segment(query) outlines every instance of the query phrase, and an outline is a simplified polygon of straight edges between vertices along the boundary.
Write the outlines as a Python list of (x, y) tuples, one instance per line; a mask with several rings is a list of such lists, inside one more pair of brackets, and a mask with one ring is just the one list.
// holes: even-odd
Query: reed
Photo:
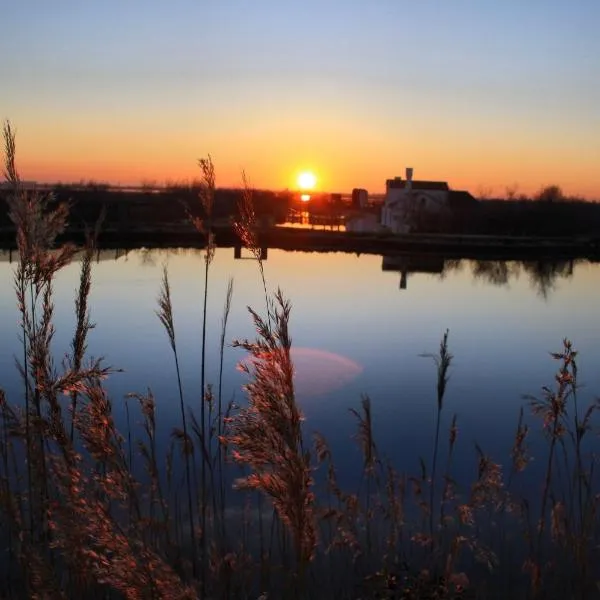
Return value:
[(217, 426), (217, 468), (219, 480), (221, 531), (222, 540), (226, 539), (226, 525), (225, 510), (226, 500), (224, 462), (224, 455), (221, 440), (224, 434), (224, 419), (227, 415), (223, 409), (223, 378), (224, 356), (227, 333), (227, 326), (230, 313), (233, 293), (233, 279), (229, 279), (221, 324), (221, 331), (219, 351), (219, 370), (218, 393)]
[[(265, 275), (262, 251), (259, 244), (259, 231), (254, 202), (254, 195), (245, 171), (242, 171), (242, 196), (238, 203), (238, 214), (233, 226), (235, 232), (244, 246), (251, 252), (258, 266), (264, 294), (267, 327), (271, 329), (272, 313), (274, 308), (270, 302)], [(269, 567), (264, 565), (269, 559), (265, 550), (262, 496), (258, 494), (258, 522), (260, 546), (261, 572)], [(272, 517), (272, 527), (276, 525), (276, 513), (274, 509)]]
[(234, 341), (233, 346), (245, 349), (251, 357), (239, 367), (251, 376), (251, 381), (246, 386), (248, 406), (240, 409), (230, 418), (228, 435), (222, 441), (231, 448), (234, 461), (249, 467), (250, 473), (236, 481), (237, 488), (256, 490), (264, 494), (272, 503), (278, 515), (292, 536), (296, 567), (295, 573), (300, 589), (304, 590), (307, 567), (315, 552), (317, 536), (310, 450), (306, 449), (301, 425), (303, 418), (296, 401), (293, 379), (293, 365), (290, 354), (291, 340), (289, 329), (290, 304), (279, 290), (275, 296), (272, 331), (264, 319), (249, 308), (259, 337), (254, 341)]
[(193, 504), (193, 490), (191, 476), (190, 458), (192, 453), (191, 442), (186, 416), (186, 411), (177, 348), (176, 337), (170, 287), (166, 265), (163, 269), (162, 284), (158, 301), (159, 308), (157, 315), (167, 334), (175, 363), (182, 425), (183, 429), (181, 438), (182, 452), (185, 458), (185, 469), (188, 510), (188, 518), (191, 552), (192, 550), (192, 563), (194, 576), (197, 576), (196, 539)]
[[(448, 373), (453, 357), (448, 348), (448, 340), (449, 332), (445, 331), (440, 346), (438, 355), (424, 354), (422, 356), (432, 358), (436, 366), (437, 372), (437, 408), (435, 434), (431, 466), (431, 477), (429, 501), (429, 531), (431, 538), (433, 548), (434, 534), (434, 512), (435, 490), (440, 431), (441, 417), (444, 402), (444, 398), (449, 378)], [(453, 442), (450, 447), (452, 450)]]
[[(206, 237), (204, 269), (204, 289), (202, 323), (202, 347), (201, 370), (201, 427), (203, 439), (203, 446), (206, 433), (206, 409), (204, 399), (206, 384), (205, 378), (206, 370), (206, 328), (209, 268), (214, 256), (216, 247), (212, 227), (212, 216), (215, 188), (215, 170), (210, 154), (208, 158), (199, 159), (198, 163), (202, 174), (200, 193), (200, 199), (204, 212), (206, 225), (202, 228)], [(207, 491), (207, 463), (203, 459), (201, 470), (201, 518), (202, 568), (202, 581), (206, 580), (207, 562), (207, 541), (206, 537), (207, 515), (206, 511), (208, 502)]]
[(270, 327), (271, 315), (271, 306), (267, 289), (262, 250), (259, 243), (259, 229), (254, 204), (253, 191), (245, 172), (242, 170), (242, 195), (238, 207), (238, 217), (234, 223), (234, 230), (242, 243), (252, 254), (256, 261), (258, 266), (264, 293), (267, 323)]

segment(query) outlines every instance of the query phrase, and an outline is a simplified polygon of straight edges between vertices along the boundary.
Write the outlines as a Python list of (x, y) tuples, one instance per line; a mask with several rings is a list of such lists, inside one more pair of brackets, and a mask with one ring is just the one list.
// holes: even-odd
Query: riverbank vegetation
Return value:
[[(457, 463), (454, 456), (461, 441), (460, 426), (445, 398), (453, 363), (448, 331), (432, 356), (432, 455), (415, 459), (415, 473), (401, 473), (377, 450), (371, 398), (364, 395), (344, 418), (354, 419), (362, 458), (357, 489), (342, 489), (326, 433), (311, 435), (295, 397), (291, 330), (293, 322), (291, 303), (280, 290), (272, 295), (257, 243), (257, 222), (250, 189), (246, 186), (235, 230), (254, 255), (265, 292), (265, 307), (250, 310), (257, 338), (233, 342), (247, 353), (241, 367), (248, 375), (244, 401), (227, 403), (222, 392), (222, 367), (234, 287), (229, 285), (221, 316), (207, 314), (213, 248), (210, 228), (216, 176), (210, 157), (199, 162), (204, 179), (199, 200), (205, 217), (192, 219), (205, 238), (204, 299), (199, 317), (204, 333), (208, 319), (221, 319), (220, 347), (212, 354), (222, 365), (218, 382), (205, 382), (205, 364), (211, 355), (202, 336), (201, 389), (192, 392), (181, 387), (177, 315), (173, 309), (168, 270), (157, 284), (157, 326), (163, 326), (173, 366), (164, 365), (165, 377), (172, 377), (181, 422), (168, 433), (161, 430), (161, 414), (151, 390), (134, 392), (125, 400), (110, 398), (105, 382), (115, 370), (87, 354), (88, 337), (93, 334), (93, 308), (89, 303), (96, 232), (90, 230), (74, 303), (75, 329), (69, 354), (59, 365), (53, 353), (55, 276), (73, 257), (76, 247), (55, 242), (67, 225), (68, 207), (20, 185), (13, 131), (5, 124), (5, 177), (12, 184), (8, 210), (16, 229), (19, 259), (13, 276), (21, 335), (17, 361), (23, 384), (20, 398), (8, 398), (0, 392), (0, 517), (2, 593), (7, 598), (399, 598), (591, 598), (598, 594), (598, 465), (593, 451), (597, 437), (596, 403), (585, 406), (578, 386), (577, 353), (568, 340), (552, 358), (557, 364), (556, 380), (516, 416), (514, 445), (502, 466), (477, 445), (470, 464)], [(532, 410), (546, 436), (545, 454), (535, 457), (541, 469), (532, 470), (526, 410)], [(120, 431), (115, 417), (121, 402), (128, 418)], [(522, 488), (531, 471), (540, 479)]]
[[(434, 212), (421, 211), (414, 215), (414, 233), (552, 238), (559, 240), (571, 237), (600, 237), (600, 203), (565, 195), (559, 186), (549, 185), (530, 197), (519, 193), (515, 187), (508, 189), (504, 198), (494, 198), (485, 194), (478, 201), (456, 203), (450, 211)], [(189, 211), (197, 218), (206, 218), (202, 204), (196, 201), (203, 185), (200, 179), (189, 182), (173, 182), (161, 188), (147, 183), (138, 188), (113, 188), (104, 183), (92, 182), (70, 185), (60, 184), (42, 187), (42, 193), (51, 193), (54, 204), (68, 203), (70, 207), (69, 231), (80, 231), (85, 223), (95, 222), (100, 214), (104, 214), (105, 229), (119, 232), (124, 236), (145, 231), (154, 232), (156, 241), (160, 241), (161, 235), (175, 229), (179, 233), (189, 233)], [(300, 202), (298, 195), (288, 190), (279, 191), (253, 190), (253, 199), (257, 224), (263, 233), (272, 231), (275, 225), (284, 223), (296, 211), (309, 212), (315, 220), (333, 225), (343, 224), (345, 218), (368, 215), (378, 221), (383, 199), (379, 197), (367, 208), (357, 209), (350, 206), (350, 200), (344, 201), (341, 194), (314, 194), (309, 203)], [(243, 186), (237, 189), (215, 188), (211, 219), (224, 236), (231, 232), (244, 191)], [(13, 227), (7, 216), (6, 203), (10, 190), (5, 186), (0, 192), (0, 229)]]

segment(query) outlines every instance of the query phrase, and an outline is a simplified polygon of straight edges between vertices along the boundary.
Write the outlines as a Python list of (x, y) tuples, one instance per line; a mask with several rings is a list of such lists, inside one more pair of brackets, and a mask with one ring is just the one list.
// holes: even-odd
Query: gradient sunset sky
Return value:
[(143, 179), (161, 181), (197, 177), (196, 159), (210, 152), (217, 167), (218, 185), (238, 185), (243, 168), (254, 186), (274, 189), (293, 188), (299, 170), (315, 171), (321, 189), (344, 192), (358, 186), (373, 192), (383, 192), (386, 177), (404, 174), (405, 166), (413, 166), (418, 179), (444, 179), (454, 188), (503, 194), (506, 186), (518, 185), (521, 192), (533, 192), (544, 184), (558, 183), (566, 193), (600, 199), (600, 0), (592, 0), (253, 0), (143, 0), (23, 0), (3, 3), (0, 43), (0, 118), (9, 118), (16, 128), (20, 166), (23, 178), (44, 181), (92, 179), (138, 185)]

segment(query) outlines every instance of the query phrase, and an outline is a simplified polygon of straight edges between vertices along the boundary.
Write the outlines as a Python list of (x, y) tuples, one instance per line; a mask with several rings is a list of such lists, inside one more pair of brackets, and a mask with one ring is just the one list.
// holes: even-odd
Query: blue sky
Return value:
[(0, 76), (5, 83), (0, 102), (0, 117), (10, 118), (20, 130), (23, 168), (42, 178), (93, 177), (124, 180), (194, 176), (195, 157), (212, 152), (226, 184), (232, 183), (242, 167), (261, 185), (284, 188), (297, 168), (312, 168), (330, 188), (381, 187), (386, 177), (410, 163), (419, 176), (442, 178), (466, 187), (519, 183), (526, 190), (555, 180), (569, 192), (600, 196), (600, 184), (592, 166), (600, 161), (600, 3), (596, 0), (565, 1), (457, 0), (406, 2), (401, 0), (276, 2), (266, 1), (93, 2), (22, 0), (2, 7), (4, 25), (0, 45)]

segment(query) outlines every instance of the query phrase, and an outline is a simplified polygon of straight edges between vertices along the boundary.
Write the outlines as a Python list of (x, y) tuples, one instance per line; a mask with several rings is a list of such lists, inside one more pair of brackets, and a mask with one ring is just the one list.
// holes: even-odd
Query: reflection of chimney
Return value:
[(406, 269), (401, 270), (400, 289), (403, 290), (407, 289), (407, 273)]
[(406, 184), (405, 188), (407, 192), (412, 190), (412, 188), (413, 168), (411, 167), (407, 167), (406, 170)]

